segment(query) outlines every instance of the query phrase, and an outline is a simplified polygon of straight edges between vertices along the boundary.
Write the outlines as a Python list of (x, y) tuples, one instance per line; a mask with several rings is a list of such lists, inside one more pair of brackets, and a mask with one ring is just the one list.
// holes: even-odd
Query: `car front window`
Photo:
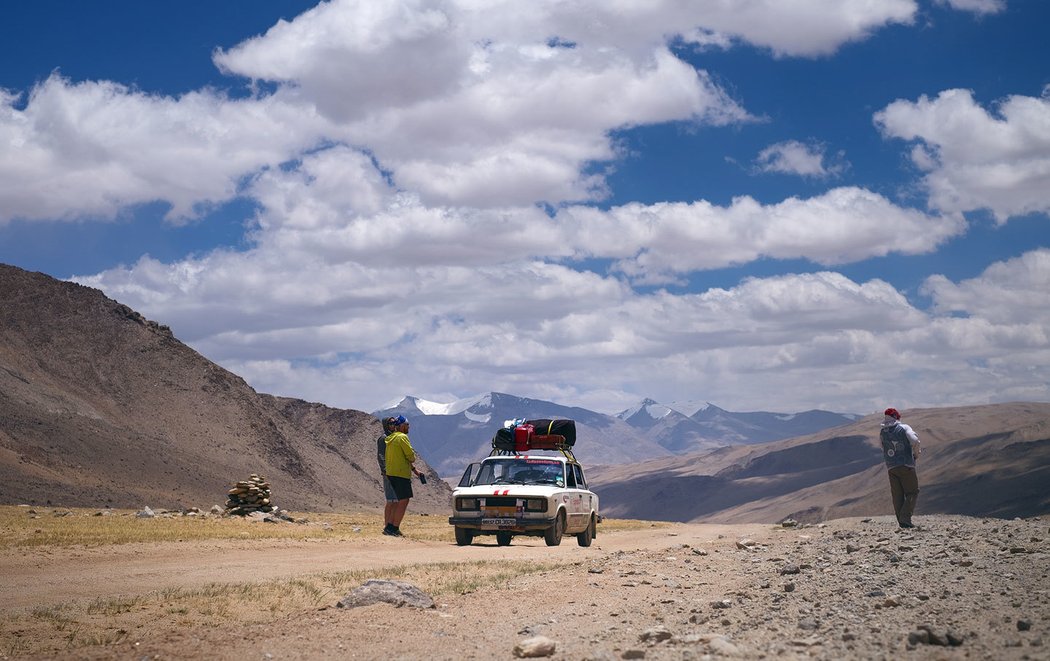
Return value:
[(558, 461), (546, 459), (531, 459), (509, 458), (484, 462), (474, 485), (520, 484), (525, 485), (552, 485), (565, 486), (564, 463)]

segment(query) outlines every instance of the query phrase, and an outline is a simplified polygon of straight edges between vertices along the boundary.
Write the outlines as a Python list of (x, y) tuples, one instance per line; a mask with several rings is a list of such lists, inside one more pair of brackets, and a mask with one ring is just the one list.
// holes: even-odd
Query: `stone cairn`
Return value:
[(271, 495), (270, 486), (263, 477), (253, 473), (248, 480), (237, 482), (235, 486), (228, 491), (225, 514), (245, 516), (255, 512), (271, 512), (276, 509), (271, 503)]

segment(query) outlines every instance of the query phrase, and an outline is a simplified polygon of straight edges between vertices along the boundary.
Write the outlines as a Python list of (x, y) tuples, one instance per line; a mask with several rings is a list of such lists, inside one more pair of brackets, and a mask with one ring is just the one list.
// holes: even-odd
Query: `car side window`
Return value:
[(587, 489), (586, 483), (582, 468), (580, 465), (573, 465), (573, 471), (575, 474), (575, 480), (579, 488), (583, 489)]
[(477, 480), (481, 465), (480, 463), (471, 463), (466, 469), (459, 483), (458, 487), (468, 487), (473, 485)]
[(566, 471), (567, 475), (568, 484), (567, 485), (568, 488), (577, 488), (576, 474), (572, 466), (567, 466), (568, 470)]

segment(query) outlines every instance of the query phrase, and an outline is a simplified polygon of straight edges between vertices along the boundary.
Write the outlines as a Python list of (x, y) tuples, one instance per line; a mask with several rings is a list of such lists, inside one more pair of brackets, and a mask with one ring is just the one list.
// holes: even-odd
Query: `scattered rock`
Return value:
[(551, 656), (555, 653), (556, 647), (556, 642), (544, 636), (535, 636), (530, 638), (523, 640), (516, 644), (513, 650), (514, 656), (520, 658), (534, 658)]
[(143, 509), (136, 513), (136, 518), (154, 518), (156, 515), (154, 511), (148, 506), (145, 506)]
[(641, 642), (656, 643), (671, 639), (673, 635), (667, 628), (660, 626), (647, 629), (639, 636)]
[(435, 607), (433, 600), (427, 595), (412, 584), (400, 581), (376, 579), (370, 579), (360, 586), (354, 589), (336, 604), (341, 608), (353, 608), (383, 602), (392, 604), (398, 607), (407, 606), (426, 609)]
[(738, 657), (743, 656), (742, 650), (727, 638), (723, 636), (717, 636), (708, 641), (708, 647), (711, 652), (720, 656), (733, 657)]
[(798, 574), (802, 571), (798, 565), (792, 563), (788, 563), (780, 567), (779, 572), (780, 575), (793, 575)]

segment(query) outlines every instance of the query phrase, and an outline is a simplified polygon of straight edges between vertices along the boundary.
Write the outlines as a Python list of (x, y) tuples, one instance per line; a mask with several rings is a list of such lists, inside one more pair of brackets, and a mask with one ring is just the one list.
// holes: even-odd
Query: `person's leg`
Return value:
[(393, 510), (391, 522), (395, 529), (399, 529), (400, 524), (405, 516), (409, 502), (408, 497), (397, 501)]
[(906, 527), (912, 527), (912, 517), (917, 501), (919, 490), (916, 472), (914, 468), (908, 467), (903, 467), (899, 473), (899, 477), (902, 493), (902, 503), (900, 511), (899, 518)]
[(392, 526), (393, 521), (393, 515), (396, 505), (398, 501), (394, 500), (389, 500), (385, 502), (384, 513), (384, 522), (386, 527)]
[(904, 490), (898, 472), (898, 468), (890, 468), (888, 473), (895, 516), (900, 526), (905, 528), (905, 521), (902, 517), (902, 509), (904, 505)]

